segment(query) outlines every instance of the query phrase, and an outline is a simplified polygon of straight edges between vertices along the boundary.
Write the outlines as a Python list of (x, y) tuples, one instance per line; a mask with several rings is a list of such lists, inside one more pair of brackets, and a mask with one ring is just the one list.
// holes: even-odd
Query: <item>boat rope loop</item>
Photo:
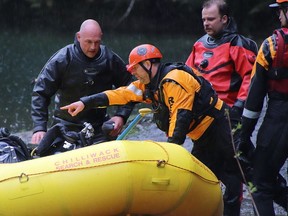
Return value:
[(166, 161), (164, 160), (158, 160), (157, 165), (157, 167), (164, 167), (166, 163)]
[(29, 180), (29, 176), (24, 173), (21, 173), (20, 177), (19, 175), (19, 182), (22, 183), (30, 181)]

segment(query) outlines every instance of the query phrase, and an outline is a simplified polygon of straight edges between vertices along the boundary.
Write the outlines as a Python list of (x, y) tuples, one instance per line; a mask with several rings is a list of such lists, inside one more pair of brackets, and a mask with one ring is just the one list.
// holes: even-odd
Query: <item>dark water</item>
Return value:
[(1, 127), (6, 127), (13, 131), (18, 131), (31, 129), (30, 110), (30, 102), (32, 87), (31, 81), (36, 78), (39, 72), (51, 54), (60, 46), (65, 43), (65, 38), (61, 36), (52, 38), (45, 36), (48, 34), (43, 32), (39, 33), (4, 32), (2, 32), (0, 36), (1, 41), (0, 50), (0, 90), (1, 94), (0, 117)]
[[(40, 31), (42, 32), (20, 32), (9, 31), (0, 33), (0, 90), (1, 94), (0, 117), (1, 127), (5, 127), (9, 128), (11, 132), (18, 132), (32, 129), (32, 124), (30, 116), (30, 107), (31, 93), (33, 86), (31, 83), (37, 76), (43, 66), (53, 53), (67, 44), (73, 42), (74, 33), (66, 33), (68, 34)], [(189, 35), (180, 36), (180, 35), (171, 36), (165, 35), (150, 36), (138, 35), (126, 35), (114, 33), (104, 33), (103, 42), (117, 53), (126, 61), (131, 49), (140, 44), (145, 43), (151, 43), (158, 47), (164, 54), (164, 61), (185, 61), (191, 49), (193, 41)]]

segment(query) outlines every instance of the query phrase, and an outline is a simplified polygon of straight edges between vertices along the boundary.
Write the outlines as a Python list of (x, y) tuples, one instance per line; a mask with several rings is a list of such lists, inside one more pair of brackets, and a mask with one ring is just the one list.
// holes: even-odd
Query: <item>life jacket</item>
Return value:
[(277, 45), (275, 58), (273, 59), (272, 68), (273, 73), (272, 75), (270, 74), (269, 78), (280, 79), (284, 78), (288, 78), (288, 28), (282, 28), (274, 31), (274, 34), (276, 34)]
[[(216, 103), (218, 98), (216, 93), (209, 82), (201, 76), (197, 76), (192, 69), (183, 63), (166, 63), (163, 71), (161, 72), (162, 78), (166, 75), (171, 71), (176, 69), (184, 71), (188, 73), (194, 77), (201, 85), (199, 92), (196, 92), (193, 106), (192, 111), (193, 115), (193, 119), (195, 122), (192, 127), (189, 131), (191, 131), (196, 128), (209, 112), (214, 107)], [(153, 118), (158, 128), (163, 131), (167, 133), (169, 128), (169, 108), (165, 104), (164, 99), (163, 88), (163, 84), (174, 80), (162, 79), (159, 85), (158, 92), (158, 99), (157, 104), (154, 99), (153, 102), (154, 113)], [(213, 99), (211, 104), (211, 98)]]
[(284, 99), (287, 100), (288, 98), (288, 28), (283, 28), (273, 31), (276, 36), (276, 54), (272, 62), (272, 66), (268, 73), (268, 93), (270, 98), (280, 99)]

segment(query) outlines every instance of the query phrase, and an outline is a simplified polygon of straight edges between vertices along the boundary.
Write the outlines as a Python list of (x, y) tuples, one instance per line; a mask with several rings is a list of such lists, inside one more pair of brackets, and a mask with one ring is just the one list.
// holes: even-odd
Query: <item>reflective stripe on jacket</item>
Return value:
[[(279, 73), (280, 71), (273, 67), (273, 63), (275, 59), (276, 55), (277, 43), (277, 37), (276, 33), (264, 40), (259, 50), (256, 60), (256, 62), (253, 68), (252, 73), (251, 84), (249, 92), (249, 96), (246, 101), (245, 108), (243, 115), (248, 118), (259, 118), (263, 105), (264, 98), (268, 93), (269, 99), (280, 100), (288, 100), (288, 68), (281, 68), (281, 74)], [(286, 30), (287, 34), (288, 32), (287, 28)], [(286, 60), (283, 61), (288, 61), (288, 59)]]

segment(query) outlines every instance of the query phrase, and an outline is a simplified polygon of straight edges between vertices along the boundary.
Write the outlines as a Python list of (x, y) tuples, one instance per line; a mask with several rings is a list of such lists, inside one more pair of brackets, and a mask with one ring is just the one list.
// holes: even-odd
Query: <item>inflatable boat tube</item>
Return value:
[(125, 140), (108, 142), (103, 143), (59, 154), (11, 164), (0, 164), (0, 216), (76, 216), (145, 215), (188, 216), (222, 216), (223, 209), (222, 194), (219, 181), (211, 171), (181, 146), (174, 144), (162, 142)]

